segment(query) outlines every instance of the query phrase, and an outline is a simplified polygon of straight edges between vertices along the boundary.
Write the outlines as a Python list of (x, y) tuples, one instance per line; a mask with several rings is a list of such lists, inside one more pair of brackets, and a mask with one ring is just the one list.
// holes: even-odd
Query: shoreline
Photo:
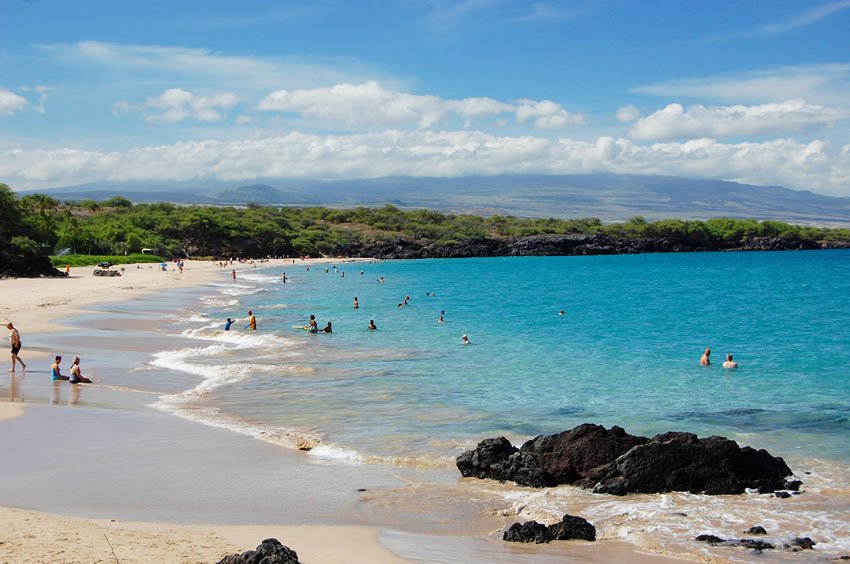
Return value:
[[(483, 558), (487, 554), (500, 561), (526, 561), (531, 557), (540, 562), (564, 560), (565, 559), (590, 562), (603, 562), (626, 558), (640, 562), (651, 562), (670, 561), (666, 555), (654, 553), (649, 555), (640, 552), (637, 546), (620, 542), (609, 537), (592, 545), (576, 543), (558, 543), (546, 547), (506, 546), (511, 543), (503, 543), (493, 547), (492, 532), (488, 535), (480, 532), (461, 532), (461, 537), (451, 536), (451, 543), (458, 552), (474, 558)], [(396, 554), (407, 555), (415, 561), (415, 554), (423, 554), (423, 547), (429, 547), (433, 550), (439, 550), (448, 535), (444, 530), (439, 534), (430, 533), (418, 536), (410, 532), (403, 533), (387, 526), (391, 510), (385, 508), (381, 515), (369, 514), (370, 519), (364, 520), (370, 525), (356, 525), (351, 527), (357, 531), (352, 538), (346, 536), (339, 541), (346, 546), (344, 553), (348, 556), (343, 560), (333, 560), (333, 556), (325, 555), (306, 561), (329, 562), (339, 561), (351, 562), (356, 561), (350, 555), (357, 553), (365, 556), (362, 561), (379, 562), (390, 562), (405, 561), (393, 555), (392, 548), (396, 548)], [(157, 545), (161, 551), (153, 560), (168, 560), (175, 555), (168, 552), (186, 534), (197, 535), (199, 546), (204, 543), (204, 535), (209, 535), (214, 533), (227, 536), (223, 531), (229, 531), (231, 527), (238, 529), (244, 525), (211, 525), (202, 517), (176, 519), (181, 522), (208, 523), (204, 525), (186, 525), (186, 530), (167, 524), (169, 520), (161, 517), (150, 523), (141, 524), (132, 521), (142, 529), (150, 527), (156, 532), (150, 537), (145, 537), (144, 543)], [(64, 303), (47, 304), (38, 312), (40, 316), (31, 316), (27, 321), (28, 327), (31, 319), (44, 321), (44, 327), (56, 327), (55, 331), (62, 326), (42, 319), (52, 312), (63, 317), (73, 314), (91, 315), (95, 313), (91, 309), (94, 305), (109, 303), (102, 297), (111, 296), (113, 301), (138, 298), (143, 294), (161, 289), (163, 284), (157, 282), (170, 281), (170, 278), (160, 278), (143, 287), (141, 283), (118, 294), (104, 291), (98, 296), (76, 292), (81, 299), (70, 299)], [(338, 525), (330, 521), (323, 521), (327, 524), (310, 525), (305, 528), (312, 530), (318, 536), (312, 537), (308, 535), (304, 541), (299, 540), (300, 545), (283, 533), (276, 533), (278, 539), (304, 557), (314, 549), (321, 549), (323, 546), (313, 547), (313, 543), (320, 545), (328, 545), (325, 535), (330, 529), (335, 531)], [(282, 469), (301, 470), (302, 481), (295, 480), (297, 484), (308, 489), (323, 485), (320, 478), (316, 479), (311, 474), (328, 468), (309, 460), (303, 453), (294, 452), (287, 456)], [(58, 511), (50, 515), (41, 514), (43, 518), (48, 521), (54, 517), (61, 520), (47, 526), (47, 531), (54, 530), (50, 527), (69, 527), (73, 529), (91, 529), (98, 532), (92, 538), (92, 542), (100, 542), (104, 534), (109, 534), (109, 522), (90, 519), (75, 521), (70, 524), (63, 524), (62, 519), (73, 519), (62, 517), (66, 512)], [(284, 530), (288, 527), (299, 527), (299, 525), (263, 525), (258, 529), (250, 529), (251, 534), (258, 534), (254, 537), (246, 536), (243, 544), (225, 552), (213, 556), (214, 561), (226, 555), (255, 548), (267, 534), (256, 532), (270, 530)], [(11, 409), (18, 410), (18, 417), (11, 421), (20, 427), (25, 425), (29, 419), (43, 421), (45, 413), (57, 420), (68, 419), (67, 414), (58, 414), (58, 410), (34, 409), (29, 413), (17, 406)], [(351, 511), (351, 516), (341, 516), (341, 521), (359, 522), (358, 512), (363, 510), (356, 508), (361, 498), (351, 487), (339, 494), (342, 500)], [(225, 436), (221, 434), (215, 434), (203, 425), (189, 422), (185, 425), (180, 425), (179, 429), (192, 429), (191, 434), (193, 441), (200, 437), (209, 437), (212, 444), (215, 437)], [(190, 280), (184, 279), (184, 287), (200, 286), (205, 283), (216, 279), (215, 273), (223, 276), (220, 269), (210, 264), (208, 280), (202, 280), (200, 276), (193, 276)], [(170, 423), (166, 420), (177, 419), (157, 410), (147, 410), (145, 420), (162, 421), (166, 429), (176, 429), (179, 425)], [(10, 518), (19, 520), (23, 519), (24, 523), (17, 521), (6, 525), (6, 530), (14, 530), (21, 525), (25, 530), (27, 521), (34, 518), (30, 515), (23, 515), (13, 511)], [(511, 514), (477, 515), (476, 519), (489, 523), (499, 520), (507, 522), (511, 520)], [(246, 450), (257, 451), (274, 452), (274, 447), (270, 445), (260, 447), (252, 443), (259, 442), (249, 438), (249, 443), (244, 443)], [(328, 476), (334, 476), (333, 471), (369, 476), (370, 469), (359, 469), (353, 472), (350, 467), (334, 470), (331, 466)], [(109, 552), (99, 553), (85, 556), (71, 555), (81, 561), (90, 561), (98, 558), (109, 559)], [(27, 546), (34, 546), (33, 550), (39, 550), (39, 540), (35, 539), (23, 539), (15, 537), (15, 542), (21, 542)], [(101, 509), (97, 509), (98, 505), (94, 505), (84, 513), (96, 516), (110, 515)], [(386, 481), (386, 475), (394, 472), (383, 469), (370, 472), (377, 477)], [(318, 493), (312, 497), (308, 491), (304, 496), (305, 500), (328, 498), (326, 492)], [(404, 514), (409, 529), (417, 530), (416, 519)], [(69, 412), (84, 419), (86, 407)], [(697, 560), (705, 560), (698, 555), (677, 554), (679, 558), (686, 557)], [(218, 479), (215, 475), (205, 471), (201, 465), (202, 476), (211, 477), (213, 482)], [(121, 281), (123, 277), (110, 279), (90, 277), (90, 279), (99, 281), (104, 280)], [(198, 556), (186, 555), (186, 562), (197, 561)], [(457, 560), (452, 554), (445, 553), (446, 561)], [(315, 519), (300, 517), (289, 518), (309, 522)], [(230, 442), (235, 445), (240, 442), (240, 438), (230, 438)], [(7, 405), (16, 405), (3, 401), (0, 405), (4, 411)], [(243, 517), (240, 522), (253, 522), (256, 520)], [(317, 262), (331, 262), (331, 259), (313, 259)], [(80, 468), (85, 468), (84, 463), (85, 456), (81, 456)], [(46, 432), (52, 425), (48, 420), (45, 424)], [(11, 422), (6, 421), (0, 427), (0, 431)], [(4, 554), (8, 548), (0, 547), (0, 554)], [(37, 333), (28, 329), (24, 336)], [(425, 523), (424, 514), (419, 516), (420, 522)], [(63, 554), (62, 560), (67, 562), (68, 554)], [(25, 347), (34, 339), (24, 340)], [(382, 493), (379, 486), (376, 490), (378, 497)], [(427, 516), (433, 518), (438, 517), (435, 512)], [(5, 521), (7, 513), (3, 512), (3, 517), (0, 522)], [(356, 478), (368, 483), (369, 478)], [(3, 291), (4, 280), (0, 284), (0, 291)], [(45, 357), (48, 353), (43, 350), (39, 352)], [(262, 266), (279, 266), (267, 263)], [(232, 499), (222, 504), (233, 503)], [(128, 541), (130, 546), (137, 541)], [(3, 303), (9, 303), (4, 296)], [(28, 558), (22, 554), (19, 559)], [(136, 537), (142, 534), (135, 531)], [(61, 282), (68, 279), (56, 279)], [(220, 432), (230, 434), (228, 430)], [(373, 549), (379, 551), (377, 556)], [(40, 358), (34, 354), (32, 358)], [(104, 415), (99, 419), (107, 419)], [(318, 521), (323, 522), (320, 515)], [(378, 504), (387, 499), (379, 500)], [(351, 486), (357, 485), (352, 481)], [(730, 553), (730, 557), (737, 556)], [(192, 272), (187, 268), (187, 273)], [(43, 440), (47, 440), (47, 434)], [(44, 553), (33, 553), (40, 555)]]

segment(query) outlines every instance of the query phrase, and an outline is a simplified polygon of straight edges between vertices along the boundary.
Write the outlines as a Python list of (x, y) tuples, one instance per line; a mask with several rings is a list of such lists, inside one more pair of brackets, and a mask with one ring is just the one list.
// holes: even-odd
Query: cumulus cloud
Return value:
[(620, 173), (650, 174), (731, 180), (763, 185), (776, 184), (850, 197), (850, 146), (836, 148), (822, 141), (803, 143), (787, 138), (758, 143), (724, 143), (709, 139), (643, 144), (622, 138), (601, 137), (594, 142), (563, 138), (553, 139), (530, 136), (497, 136), (477, 131), (454, 131), (446, 132), (389, 130), (370, 134), (317, 136), (294, 132), (284, 136), (228, 141), (213, 140), (134, 148), (126, 151), (107, 152), (72, 149), (0, 148), (0, 178), (18, 188), (51, 186), (101, 180), (184, 180), (210, 178), (232, 181), (262, 178), (369, 178), (385, 176), (439, 176), (490, 175), (523, 173), (560, 174), (605, 171)]
[(171, 88), (156, 97), (152, 97), (142, 104), (134, 105), (127, 102), (120, 102), (114, 105), (115, 112), (121, 113), (137, 110), (145, 113), (145, 120), (151, 122), (176, 123), (190, 118), (198, 121), (209, 122), (220, 121), (224, 116), (219, 110), (233, 108), (239, 101), (239, 97), (231, 93), (223, 93), (210, 96), (199, 96), (179, 88)]
[(619, 108), (616, 112), (615, 116), (619, 121), (624, 123), (631, 122), (639, 118), (641, 114), (639, 110), (633, 105), (628, 105)]
[(548, 100), (538, 101), (523, 99), (517, 104), (516, 111), (517, 120), (522, 123), (531, 118), (536, 128), (547, 129), (560, 128), (572, 124), (581, 124), (585, 121), (583, 115), (570, 113), (557, 104)]
[(637, 121), (629, 131), (629, 137), (641, 140), (658, 140), (701, 137), (713, 137), (722, 138), (759, 135), (780, 132), (785, 133), (810, 131), (823, 126), (832, 125), (840, 120), (850, 118), (850, 110), (838, 109), (809, 104), (802, 100), (790, 100), (785, 102), (748, 106), (742, 105), (709, 107), (698, 104), (685, 109), (681, 104), (670, 104), (658, 111)]
[(28, 107), (28, 101), (24, 98), (4, 88), (0, 88), (0, 115), (10, 115)]
[(543, 129), (559, 128), (570, 124), (583, 123), (583, 117), (578, 114), (571, 114), (553, 101), (521, 100), (514, 105), (483, 97), (474, 97), (457, 100), (445, 99), (431, 95), (419, 95), (396, 91), (384, 87), (375, 80), (359, 84), (342, 83), (328, 88), (289, 90), (278, 90), (267, 95), (258, 106), (259, 110), (292, 112), (300, 114), (304, 118), (349, 125), (396, 126), (415, 124), (420, 128), (431, 127), (453, 114), (465, 118), (478, 118), (508, 113), (515, 113), (517, 121), (521, 123), (531, 119), (536, 127)]

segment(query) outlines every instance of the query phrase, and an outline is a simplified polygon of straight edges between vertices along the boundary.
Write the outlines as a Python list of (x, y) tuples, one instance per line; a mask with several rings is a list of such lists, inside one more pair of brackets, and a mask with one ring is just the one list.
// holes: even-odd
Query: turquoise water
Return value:
[[(482, 438), (503, 434), (515, 441), (564, 430), (584, 422), (621, 426), (631, 433), (649, 435), (670, 430), (723, 435), (779, 455), (850, 462), (850, 251), (819, 252), (703, 253), (577, 257), (539, 257), (336, 263), (336, 267), (293, 265), (284, 269), (240, 269), (236, 283), (230, 281), (228, 269), (192, 311), (184, 336), (191, 339), (183, 349), (158, 353), (152, 363), (197, 375), (202, 383), (183, 394), (164, 395), (157, 405), (182, 416), (290, 445), (306, 437), (321, 444), (314, 452), (336, 457), (407, 464), (443, 464)], [(321, 328), (332, 320), (335, 333), (314, 335), (300, 329), (314, 313)], [(253, 333), (242, 330), (248, 307), (258, 316), (259, 330)], [(741, 367), (725, 371), (720, 365), (726, 353), (733, 353)], [(701, 368), (698, 359), (706, 346), (711, 347), (713, 365)], [(228, 334), (221, 329), (227, 316), (240, 320)], [(374, 319), (379, 331), (367, 330), (369, 320)], [(410, 295), (409, 305), (400, 309), (397, 304)], [(471, 344), (461, 345), (462, 334), (468, 334)], [(361, 308), (351, 307), (356, 295)]]

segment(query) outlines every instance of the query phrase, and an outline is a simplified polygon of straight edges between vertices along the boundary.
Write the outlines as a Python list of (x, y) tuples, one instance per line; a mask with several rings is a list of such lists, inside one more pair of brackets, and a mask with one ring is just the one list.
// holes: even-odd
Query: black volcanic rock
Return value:
[(785, 487), (785, 477), (790, 475), (791, 471), (782, 459), (771, 456), (767, 451), (738, 446), (735, 442), (723, 437), (714, 436), (702, 439), (691, 433), (670, 432), (653, 437), (650, 441), (635, 447), (612, 463), (594, 487), (594, 492), (621, 495), (629, 493), (648, 493), (672, 491), (683, 491), (716, 495), (742, 493), (748, 488), (766, 492), (773, 491)]
[(297, 553), (289, 548), (283, 545), (276, 539), (264, 539), (256, 550), (247, 551), (241, 554), (236, 554), (224, 557), (217, 564), (299, 564)]
[(560, 522), (547, 526), (534, 521), (530, 521), (523, 523), (515, 523), (503, 533), (503, 540), (510, 542), (537, 543), (547, 543), (553, 540), (577, 540), (596, 541), (596, 528), (583, 518), (566, 514)]
[(792, 472), (781, 458), (771, 456), (767, 451), (738, 446), (733, 440), (715, 436), (702, 439), (691, 433), (669, 432), (650, 438), (628, 435), (623, 429), (615, 426), (608, 430), (598, 425), (586, 424), (555, 435), (539, 436), (525, 443), (519, 450), (503, 437), (483, 441), (473, 450), (464, 452), (457, 459), (457, 466), (463, 476), (513, 481), (521, 485), (539, 487), (561, 484), (572, 484), (601, 493), (618, 494), (681, 491), (716, 495), (742, 493), (747, 489), (756, 489), (764, 494), (792, 485), (785, 479)]
[(766, 535), (767, 533), (763, 526), (754, 526), (752, 527), (746, 531), (746, 534), (755, 535)]

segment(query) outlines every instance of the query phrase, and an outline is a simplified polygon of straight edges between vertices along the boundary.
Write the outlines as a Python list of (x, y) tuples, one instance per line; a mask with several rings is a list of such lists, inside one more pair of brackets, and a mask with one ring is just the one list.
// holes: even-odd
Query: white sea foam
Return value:
[(206, 306), (214, 308), (224, 308), (234, 306), (239, 304), (239, 299), (221, 297), (223, 296), (213, 295), (215, 296), (202, 296), (200, 299)]
[(257, 272), (244, 272), (240, 274), (242, 278), (248, 280), (263, 283), (276, 283), (280, 281), (280, 277), (264, 274)]
[(198, 340), (202, 340), (230, 344), (238, 348), (264, 348), (268, 347), (281, 348), (285, 348), (293, 342), (271, 333), (264, 333), (220, 330), (219, 327), (223, 326), (223, 322), (217, 324), (196, 328), (185, 329), (180, 336)]

